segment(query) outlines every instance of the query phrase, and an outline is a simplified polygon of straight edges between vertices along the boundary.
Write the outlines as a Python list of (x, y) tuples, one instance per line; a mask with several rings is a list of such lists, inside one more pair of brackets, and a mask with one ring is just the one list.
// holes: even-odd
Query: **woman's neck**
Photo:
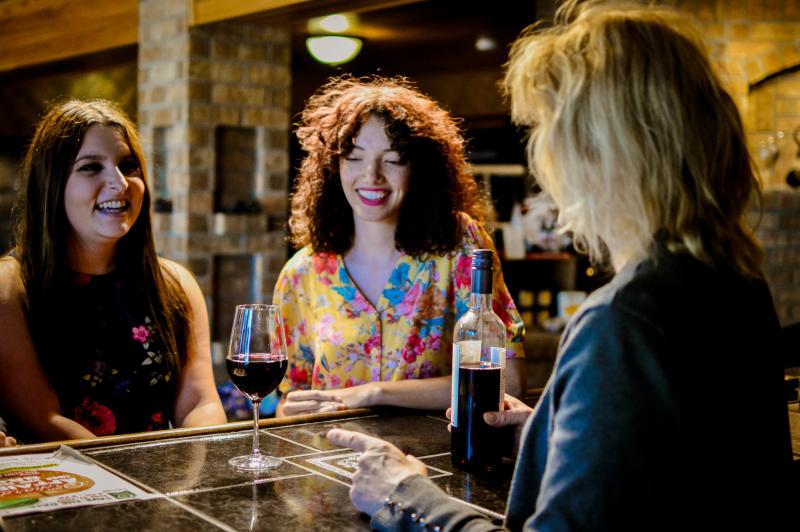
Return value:
[(116, 266), (115, 255), (115, 244), (107, 246), (88, 246), (84, 245), (79, 242), (70, 242), (68, 245), (68, 254), (67, 258), (69, 268), (74, 272), (92, 275), (101, 275), (109, 273), (114, 270)]
[(400, 254), (395, 245), (395, 236), (396, 224), (361, 222), (356, 221), (353, 245), (346, 255), (360, 262), (390, 261), (394, 262)]

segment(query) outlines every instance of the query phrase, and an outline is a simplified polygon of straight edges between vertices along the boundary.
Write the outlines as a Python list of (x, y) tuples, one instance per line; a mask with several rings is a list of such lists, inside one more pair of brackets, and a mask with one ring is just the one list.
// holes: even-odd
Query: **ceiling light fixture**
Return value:
[(474, 44), (476, 50), (482, 52), (494, 51), (498, 47), (497, 42), (494, 38), (486, 35), (479, 35)]
[(362, 42), (359, 38), (341, 35), (317, 35), (306, 38), (306, 45), (309, 52), (313, 58), (322, 63), (328, 64), (333, 66), (345, 63), (351, 60), (360, 52), (362, 46)]
[(306, 40), (306, 46), (311, 56), (317, 61), (334, 66), (345, 63), (351, 60), (360, 52), (362, 45), (362, 39), (344, 33), (358, 28), (358, 20), (356, 15), (351, 13), (338, 13), (331, 15), (310, 19), (307, 24), (309, 35)]

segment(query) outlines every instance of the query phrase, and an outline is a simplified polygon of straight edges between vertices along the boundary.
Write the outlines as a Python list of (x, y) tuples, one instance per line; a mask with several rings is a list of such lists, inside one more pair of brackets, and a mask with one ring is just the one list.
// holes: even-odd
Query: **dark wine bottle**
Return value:
[(478, 249), (474, 253), (472, 263), (471, 301), (469, 310), (456, 322), (453, 342), (451, 432), (451, 458), (454, 466), (473, 471), (490, 470), (497, 466), (501, 461), (504, 448), (502, 440), (507, 431), (494, 428), (485, 423), (483, 416), (485, 412), (501, 410), (505, 389), (505, 366), (506, 352), (505, 325), (492, 310), (493, 250)]

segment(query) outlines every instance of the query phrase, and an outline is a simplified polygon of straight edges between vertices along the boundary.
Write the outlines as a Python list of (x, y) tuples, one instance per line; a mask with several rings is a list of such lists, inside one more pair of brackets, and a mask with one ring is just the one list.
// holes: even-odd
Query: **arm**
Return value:
[[(422, 379), (410, 379), (398, 381), (376, 382), (335, 390), (304, 390), (291, 392), (281, 400), (278, 416), (315, 412), (324, 412), (378, 406), (395, 406), (414, 409), (443, 410), (450, 406), (451, 396), (451, 375)], [(524, 388), (510, 384), (518, 380), (519, 375), (524, 375), (524, 360), (510, 358), (507, 362), (507, 392), (511, 395), (524, 394)]]
[(325, 412), (382, 405), (434, 410), (443, 410), (450, 405), (451, 376), (443, 376), (430, 378), (383, 382), (371, 382), (366, 384), (335, 390), (303, 390), (291, 392), (281, 402), (279, 409), (280, 415), (294, 415), (313, 412)]
[(164, 260), (162, 262), (178, 280), (186, 295), (192, 314), (191, 332), (185, 364), (181, 369), (174, 411), (176, 425), (180, 427), (192, 427), (222, 424), (227, 421), (214, 382), (210, 353), (210, 337), (207, 311), (203, 295), (196, 281), (189, 271), (176, 263)]
[[(535, 502), (536, 513), (527, 519), (525, 527), (537, 530), (561, 530), (565, 527), (630, 529), (647, 520), (647, 512), (654, 512), (652, 496), (658, 483), (666, 479), (665, 469), (679, 467), (670, 461), (673, 435), (679, 433), (679, 415), (672, 391), (674, 383), (668, 381), (659, 362), (659, 355), (669, 343), (653, 325), (637, 316), (609, 307), (602, 306), (591, 309), (568, 330), (556, 370), (550, 383), (553, 415), (540, 482), (534, 486), (520, 479), (521, 490), (511, 494), (509, 506), (525, 493), (538, 493)], [(536, 482), (531, 474), (529, 482)]]
[(0, 259), (0, 330), (3, 340), (0, 344), (0, 402), (5, 412), (28, 430), (37, 440), (46, 441), (93, 438), (94, 434), (79, 424), (61, 414), (58, 398), (41, 365), (34, 347), (24, 309), (25, 292), (20, 273), (19, 263), (11, 257)]
[(371, 526), (377, 530), (431, 530), (438, 526), (444, 530), (463, 529), (474, 531), (503, 530), (496, 526), (484, 515), (453, 500), (427, 478), (425, 465), (413, 456), (405, 454), (395, 446), (385, 441), (361, 433), (338, 429), (328, 431), (327, 437), (331, 443), (353, 449), (361, 453), (358, 462), (358, 469), (352, 478), (351, 499), (356, 508), (372, 517)]
[(520, 400), (524, 398), (527, 390), (527, 372), (525, 358), (511, 358), (506, 360), (506, 393)]

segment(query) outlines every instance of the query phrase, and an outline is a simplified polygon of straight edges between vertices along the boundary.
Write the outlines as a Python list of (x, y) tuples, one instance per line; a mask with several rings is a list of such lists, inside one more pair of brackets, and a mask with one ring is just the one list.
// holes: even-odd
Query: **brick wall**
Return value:
[[(286, 254), (283, 225), (287, 209), (290, 78), (289, 61), (289, 33), (283, 28), (229, 21), (200, 27), (188, 27), (188, 3), (183, 0), (140, 0), (139, 85), (139, 124), (151, 174), (167, 180), (158, 187), (162, 207), (171, 205), (171, 212), (156, 213), (157, 247), (162, 254), (186, 264), (196, 276), (205, 294), (211, 317), (212, 341), (226, 342), (235, 302), (268, 301)], [(237, 264), (253, 265), (242, 270)]]
[(778, 315), (783, 325), (788, 325), (800, 321), (800, 191), (792, 190), (784, 190), (773, 188), (765, 191), (763, 197), (763, 211), (756, 233), (765, 251), (765, 260), (764, 271), (770, 286)]
[[(789, 190), (785, 183), (787, 172), (793, 168), (800, 170), (800, 148), (791, 139), (792, 134), (800, 125), (800, 0), (668, 0), (666, 2), (691, 15), (705, 36), (712, 59), (738, 106), (743, 118), (752, 154), (758, 166), (765, 189), (762, 218), (755, 232), (765, 250), (764, 272), (771, 288), (781, 323), (786, 325), (800, 321), (800, 191)], [(778, 159), (769, 165), (761, 156), (766, 154), (771, 142), (778, 147)]]
[[(764, 185), (783, 184), (790, 168), (800, 168), (800, 159), (797, 155), (798, 147), (790, 140), (792, 132), (800, 126), (800, 19), (800, 0), (673, 0), (668, 2), (685, 12), (692, 14), (703, 33), (709, 46), (709, 51), (730, 91), (736, 100), (745, 122), (752, 154), (759, 165)], [(768, 164), (759, 157), (770, 141), (771, 136), (781, 153), (774, 165)], [(783, 139), (779, 138), (778, 132), (783, 132)]]

